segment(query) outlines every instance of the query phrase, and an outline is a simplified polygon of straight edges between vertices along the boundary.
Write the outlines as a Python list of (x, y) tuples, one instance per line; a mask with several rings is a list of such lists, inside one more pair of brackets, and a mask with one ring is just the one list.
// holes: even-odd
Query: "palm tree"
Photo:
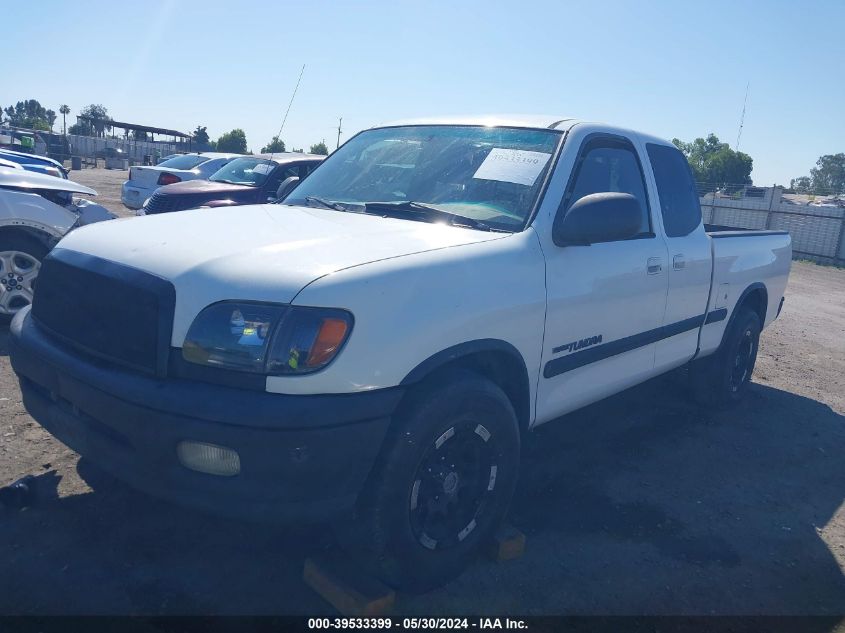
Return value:
[(64, 104), (60, 106), (59, 112), (63, 115), (63, 132), (66, 136), (67, 131), (66, 124), (66, 114), (70, 113), (70, 109), (68, 105)]

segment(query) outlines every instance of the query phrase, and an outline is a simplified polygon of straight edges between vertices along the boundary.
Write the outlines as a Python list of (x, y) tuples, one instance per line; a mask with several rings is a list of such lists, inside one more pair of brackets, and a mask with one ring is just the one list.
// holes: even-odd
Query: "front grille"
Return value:
[(32, 315), (38, 324), (61, 341), (99, 358), (146, 372), (162, 376), (166, 374), (175, 296), (173, 286), (168, 281), (145, 272), (94, 257), (59, 249), (52, 252), (42, 263), (33, 302)]
[(159, 192), (155, 192), (146, 204), (145, 211), (147, 215), (157, 214), (185, 210), (194, 208), (208, 201), (208, 196), (200, 196), (184, 194), (164, 194)]
[(179, 196), (173, 196), (155, 192), (146, 204), (145, 209), (146, 215), (163, 213), (181, 210), (178, 204), (178, 200)]

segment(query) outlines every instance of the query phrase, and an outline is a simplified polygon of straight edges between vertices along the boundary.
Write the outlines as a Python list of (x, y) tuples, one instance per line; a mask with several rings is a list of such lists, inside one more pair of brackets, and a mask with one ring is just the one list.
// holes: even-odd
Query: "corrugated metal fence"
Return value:
[(838, 196), (784, 193), (781, 187), (760, 188), (739, 186), (733, 187), (715, 187), (699, 183), (700, 202), (705, 223), (743, 228), (785, 230), (791, 234), (794, 257), (845, 266), (845, 198)]
[(156, 154), (162, 156), (174, 153), (178, 151), (187, 151), (186, 145), (172, 142), (162, 142), (138, 141), (128, 138), (100, 138), (68, 134), (67, 138), (70, 145), (70, 153), (76, 156), (93, 157), (107, 148), (117, 148), (123, 151), (124, 157), (138, 164), (142, 163), (145, 155), (155, 156)]

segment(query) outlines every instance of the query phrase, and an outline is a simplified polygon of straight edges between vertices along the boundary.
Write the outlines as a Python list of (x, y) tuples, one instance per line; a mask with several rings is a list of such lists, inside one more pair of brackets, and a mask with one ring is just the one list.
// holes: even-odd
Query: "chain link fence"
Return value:
[(845, 266), (845, 193), (824, 190), (800, 191), (779, 187), (757, 187), (748, 185), (728, 184), (697, 183), (704, 220), (706, 224), (752, 229), (788, 230), (792, 238), (793, 254), (795, 258), (812, 260), (821, 263)]

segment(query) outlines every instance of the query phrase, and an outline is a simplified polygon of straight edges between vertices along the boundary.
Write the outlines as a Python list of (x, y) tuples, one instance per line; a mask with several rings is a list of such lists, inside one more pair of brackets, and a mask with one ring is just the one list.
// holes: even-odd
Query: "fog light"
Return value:
[(182, 441), (177, 444), (177, 453), (180, 461), (185, 467), (199, 472), (221, 476), (234, 476), (240, 472), (240, 461), (238, 453), (234, 450), (226, 447), (206, 443), (191, 441)]

